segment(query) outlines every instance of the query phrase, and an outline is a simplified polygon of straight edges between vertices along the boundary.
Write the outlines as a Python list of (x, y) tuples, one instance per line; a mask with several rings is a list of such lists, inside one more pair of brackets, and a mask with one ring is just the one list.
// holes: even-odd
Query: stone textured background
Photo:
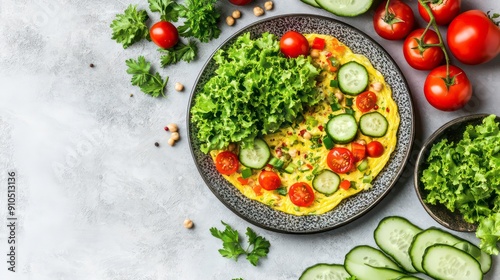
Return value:
[[(417, 151), (427, 137), (442, 124), (458, 116), (479, 112), (500, 114), (499, 79), (499, 58), (479, 67), (468, 67), (458, 64), (466, 70), (475, 88), (474, 97), (464, 109), (447, 114), (431, 108), (423, 97), (422, 88), (426, 73), (411, 69), (404, 60), (401, 49), (402, 42), (392, 42), (381, 39), (374, 34), (371, 21), (373, 10), (360, 17), (341, 19), (377, 39), (391, 54), (403, 71), (412, 90), (416, 115), (415, 151), (398, 183), (390, 194), (368, 214), (348, 225), (336, 230), (314, 235), (288, 235), (263, 230), (241, 219), (219, 202), (206, 186), (197, 171), (190, 154), (185, 127), (189, 95), (199, 71), (214, 50), (229, 36), (257, 19), (252, 13), (253, 5), (242, 7), (243, 16), (233, 28), (221, 23), (222, 33), (219, 39), (201, 45), (198, 59), (190, 64), (183, 63), (159, 70), (159, 55), (154, 44), (143, 41), (125, 50), (111, 38), (110, 22), (132, 2), (147, 10), (147, 1), (59, 0), (0, 0), (0, 186), (0, 279), (69, 279), (73, 280), (88, 279), (230, 279), (240, 277), (246, 279), (296, 279), (306, 267), (319, 262), (342, 263), (345, 255), (353, 246), (363, 244), (374, 245), (372, 233), (381, 218), (390, 215), (403, 215), (421, 227), (438, 226), (420, 205), (413, 189), (412, 173)], [(242, 257), (236, 262), (221, 257), (217, 251), (222, 244), (210, 235), (209, 228), (215, 226), (222, 229), (221, 219), (243, 233), (248, 225), (271, 242), (270, 254), (255, 268)], [(155, 99), (145, 95), (130, 84), (124, 60), (144, 55), (163, 76), (170, 76), (166, 98)], [(18, 200), (17, 259), (16, 273), (7, 272), (6, 183), (9, 170), (16, 171)], [(293, 13), (310, 13), (336, 17), (324, 11), (310, 7), (297, 0), (275, 0), (275, 10), (266, 13), (265, 17)], [(171, 121), (180, 125), (181, 141), (173, 148), (167, 145), (168, 135), (162, 128)], [(478, 8), (500, 12), (500, 1), (463, 1), (464, 9)], [(494, 258), (494, 268), (485, 279), (500, 279), (499, 258)], [(235, 7), (222, 0), (219, 4), (225, 18)], [(196, 226), (188, 231), (181, 225), (186, 217), (192, 219)], [(182, 82), (187, 89), (180, 94), (172, 89), (175, 82)], [(474, 234), (456, 233), (476, 243)], [(159, 18), (157, 14), (149, 13), (153, 21)], [(413, 0), (408, 3), (414, 8), (417, 2)], [(266, 1), (254, 0), (261, 6)], [(158, 149), (153, 142), (161, 143)]]

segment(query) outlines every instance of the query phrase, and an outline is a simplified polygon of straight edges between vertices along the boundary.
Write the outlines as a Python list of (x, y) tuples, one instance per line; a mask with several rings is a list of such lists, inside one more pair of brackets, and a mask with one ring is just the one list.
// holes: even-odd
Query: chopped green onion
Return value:
[(248, 168), (247, 169), (243, 169), (241, 172), (242, 178), (244, 178), (245, 179), (250, 177), (251, 175), (252, 177), (252, 169)]
[(330, 150), (334, 147), (334, 143), (332, 139), (331, 139), (328, 135), (323, 138), (323, 143), (326, 149)]
[(273, 157), (269, 162), (269, 164), (276, 168), (280, 169), (284, 165), (284, 161), (275, 157)]
[(345, 102), (346, 106), (347, 106), (351, 107), (353, 104), (353, 98), (346, 98)]
[(336, 103), (331, 104), (331, 108), (333, 112), (337, 111), (342, 109), (342, 107), (338, 102), (334, 102)]
[(338, 80), (333, 80), (333, 78), (330, 82), (330, 87), (338, 88), (339, 85)]

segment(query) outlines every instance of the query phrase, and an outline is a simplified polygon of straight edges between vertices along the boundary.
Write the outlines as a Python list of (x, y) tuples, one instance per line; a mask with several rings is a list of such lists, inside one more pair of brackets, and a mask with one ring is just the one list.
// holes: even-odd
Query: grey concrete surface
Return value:
[[(402, 70), (412, 91), (416, 116), (415, 150), (398, 183), (387, 197), (370, 212), (349, 225), (325, 233), (310, 235), (293, 235), (270, 232), (250, 224), (226, 208), (210, 191), (198, 173), (191, 157), (185, 128), (188, 99), (198, 73), (213, 51), (230, 35), (258, 19), (252, 13), (253, 4), (241, 8), (243, 15), (232, 28), (221, 22), (222, 35), (217, 39), (201, 45), (198, 59), (189, 64), (183, 63), (160, 70), (156, 47), (145, 40), (125, 50), (111, 38), (110, 24), (116, 14), (122, 12), (130, 2), (146, 10), (148, 1), (60, 0), (0, 0), (0, 280), (87, 279), (139, 280), (154, 279), (269, 279), (280, 280), (297, 279), (305, 268), (316, 263), (342, 263), (345, 255), (353, 246), (364, 244), (375, 245), (372, 233), (380, 219), (389, 215), (402, 215), (421, 227), (439, 226), (422, 208), (413, 189), (412, 174), (417, 151), (427, 137), (442, 124), (456, 117), (473, 113), (500, 113), (500, 57), (486, 64), (472, 67), (459, 64), (468, 74), (474, 86), (474, 97), (466, 107), (454, 112), (441, 112), (431, 107), (424, 98), (422, 88), (427, 73), (414, 70), (406, 64), (401, 49), (402, 43), (380, 39), (374, 32), (371, 21), (373, 10), (358, 18), (340, 18), (296, 0), (275, 0), (275, 9), (266, 13), (265, 17), (293, 13), (319, 14), (339, 19), (356, 27), (376, 39), (391, 54)], [(243, 234), (248, 225), (271, 242), (270, 254), (254, 267), (242, 257), (237, 262), (223, 258), (217, 253), (222, 243), (210, 235), (209, 228), (215, 226), (222, 229), (221, 220), (227, 222)], [(155, 99), (145, 95), (129, 83), (130, 77), (126, 72), (125, 59), (145, 55), (163, 76), (170, 76), (166, 98)], [(8, 271), (9, 237), (7, 201), (9, 172), (15, 172), (16, 188), (16, 272)], [(463, 10), (475, 8), (500, 12), (500, 1), (463, 1)], [(181, 139), (174, 147), (167, 146), (168, 135), (162, 128), (170, 122), (179, 124)], [(484, 279), (500, 279), (500, 261), (494, 256), (493, 268)], [(236, 7), (221, 0), (219, 4), (224, 18)], [(185, 218), (193, 220), (195, 227), (189, 231), (182, 226)], [(182, 82), (186, 88), (181, 94), (172, 89), (175, 82)], [(472, 233), (455, 233), (475, 243), (479, 242)], [(156, 14), (149, 12), (153, 22), (160, 17)], [(264, 0), (254, 0), (255, 4), (263, 6)], [(407, 1), (415, 9), (417, 1)]]

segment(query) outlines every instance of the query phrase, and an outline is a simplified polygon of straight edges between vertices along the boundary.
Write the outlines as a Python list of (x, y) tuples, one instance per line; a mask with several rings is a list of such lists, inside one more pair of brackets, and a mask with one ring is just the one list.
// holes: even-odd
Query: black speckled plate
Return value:
[[(429, 215), (440, 224), (452, 230), (466, 232), (472, 232), (476, 231), (477, 225), (466, 222), (458, 210), (452, 212), (443, 205), (441, 204), (433, 205), (425, 203), (423, 200), (427, 195), (427, 191), (425, 191), (424, 186), (420, 179), (424, 170), (428, 167), (427, 159), (430, 153), (432, 146), (443, 139), (448, 139), (448, 141), (455, 143), (459, 142), (463, 137), (463, 133), (468, 125), (477, 125), (481, 124), (483, 119), (490, 114), (475, 114), (457, 118), (443, 125), (428, 138), (421, 149), (417, 158), (416, 167), (414, 171), (414, 186), (418, 197), (422, 205)], [(500, 123), (500, 117), (496, 117), (496, 121)]]
[(222, 44), (220, 48), (225, 49), (233, 43), (238, 36), (249, 31), (253, 37), (257, 37), (264, 32), (270, 32), (280, 37), (289, 30), (293, 30), (303, 33), (309, 33), (328, 34), (334, 36), (351, 48), (353, 52), (365, 55), (383, 75), (393, 91), (393, 97), (399, 108), (401, 123), (397, 134), (398, 138), (397, 145), (387, 165), (375, 179), (371, 190), (362, 192), (344, 201), (331, 211), (320, 215), (296, 216), (275, 210), (259, 202), (247, 198), (218, 173), (209, 155), (202, 153), (196, 135), (197, 131), (195, 126), (190, 122), (191, 116), (189, 110), (193, 106), (194, 98), (213, 73), (217, 66), (211, 58), (204, 67), (198, 78), (190, 98), (187, 122), (190, 146), (197, 167), (204, 180), (216, 197), (235, 213), (246, 220), (260, 227), (278, 232), (293, 233), (314, 233), (333, 229), (346, 224), (365, 214), (377, 204), (389, 191), (394, 185), (402, 172), (410, 153), (414, 135), (414, 117), (412, 103), (408, 86), (399, 68), (387, 52), (371, 38), (354, 27), (327, 17), (303, 14), (295, 14), (268, 18), (257, 22), (239, 31)]

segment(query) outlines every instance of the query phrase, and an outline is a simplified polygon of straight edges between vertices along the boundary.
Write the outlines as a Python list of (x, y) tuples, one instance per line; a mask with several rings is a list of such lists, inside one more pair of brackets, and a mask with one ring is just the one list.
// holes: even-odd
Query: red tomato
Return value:
[(176, 45), (179, 39), (178, 32), (175, 26), (169, 22), (163, 21), (159, 21), (152, 26), (150, 30), (150, 36), (152, 41), (161, 48), (166, 49), (170, 48)]
[(248, 4), (252, 2), (252, 0), (229, 0), (229, 2), (231, 2), (233, 4), (242, 6)]
[(369, 157), (375, 157), (373, 158), (379, 157), (383, 154), (384, 150), (384, 148), (382, 144), (378, 141), (370, 141), (372, 142), (368, 143), (366, 149), (367, 149), (367, 153)]
[(281, 37), (280, 42), (280, 49), (282, 53), (286, 56), (291, 58), (295, 58), (301, 55), (305, 56), (309, 54), (309, 44), (307, 39), (300, 33), (293, 31), (288, 31)]
[(223, 151), (217, 155), (215, 161), (216, 169), (222, 174), (226, 175), (230, 175), (234, 173), (238, 170), (239, 165), (239, 161), (237, 156), (233, 153), (229, 151)]
[(315, 37), (313, 40), (312, 47), (314, 49), (322, 50), (324, 49), (326, 44), (325, 39), (319, 37)]
[(442, 64), (444, 60), (444, 54), (441, 48), (437, 46), (425, 47), (423, 45), (439, 44), (439, 38), (435, 31), (428, 29), (422, 39), (422, 35), (426, 29), (420, 28), (422, 29), (417, 29), (411, 32), (405, 40), (403, 46), (403, 53), (406, 60), (411, 67), (420, 70), (431, 70)]
[(354, 142), (351, 143), (351, 148), (354, 158), (354, 162), (356, 162), (360, 161), (364, 159), (366, 155), (366, 145), (360, 143)]
[(307, 207), (311, 205), (314, 201), (314, 192), (313, 190), (307, 183), (303, 182), (297, 182), (291, 186), (288, 192), (290, 199), (294, 204), (298, 206)]
[(389, 2), (386, 13), (386, 1), (380, 4), (376, 10), (373, 19), (374, 28), (377, 34), (383, 38), (390, 40), (399, 40), (405, 38), (413, 28), (415, 20), (412, 9), (405, 3), (399, 0), (394, 0)]
[(431, 105), (440, 110), (447, 111), (452, 111), (463, 107), (469, 100), (472, 94), (472, 86), (467, 76), (463, 70), (455, 66), (451, 65), (449, 67), (449, 78), (446, 77), (446, 65), (443, 65), (436, 68), (429, 73), (424, 83), (424, 93), (427, 100)]
[(375, 93), (371, 91), (365, 91), (357, 96), (356, 99), (356, 105), (359, 110), (364, 113), (369, 111), (375, 107), (377, 101), (377, 97)]
[(280, 187), (281, 185), (281, 180), (278, 174), (272, 171), (270, 171), (262, 170), (259, 176), (259, 183), (262, 187), (263, 188), (267, 190), (274, 190)]
[(341, 182), (339, 187), (342, 189), (347, 190), (351, 187), (351, 182), (348, 180), (344, 180), (342, 181)]
[(457, 59), (463, 63), (472, 65), (479, 64), (489, 61), (495, 57), (500, 53), (500, 27), (494, 24), (492, 20), (483, 12), (478, 10), (470, 10), (458, 15), (449, 25), (447, 33), (447, 42), (450, 50)]
[[(434, 16), (435, 20), (438, 25), (447, 25), (459, 14), (461, 5), (461, 0), (441, 0), (439, 1), (429, 2), (429, 6), (431, 11)], [(418, 1), (418, 9), (419, 13), (423, 19), (429, 23), (430, 17), (428, 13), (422, 4)]]
[(327, 158), (327, 163), (330, 168), (333, 171), (340, 174), (349, 172), (353, 168), (354, 162), (354, 157), (353, 153), (349, 150), (345, 148), (340, 147), (336, 147), (329, 151)]

